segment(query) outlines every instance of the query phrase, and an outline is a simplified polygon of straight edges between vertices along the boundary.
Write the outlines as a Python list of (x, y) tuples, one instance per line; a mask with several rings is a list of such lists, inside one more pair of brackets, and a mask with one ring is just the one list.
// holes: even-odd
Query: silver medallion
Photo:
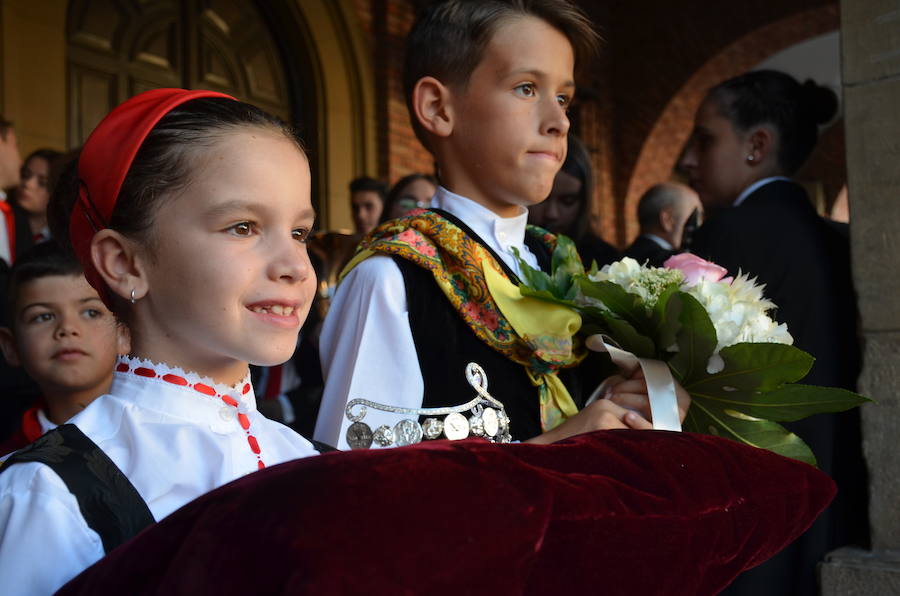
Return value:
[(467, 419), (460, 413), (455, 412), (446, 416), (444, 420), (444, 427), (443, 431), (445, 436), (451, 440), (457, 440), (466, 438), (469, 433), (469, 424)]
[(403, 419), (395, 425), (393, 430), (394, 440), (397, 446), (405, 446), (418, 443), (422, 440), (423, 434), (423, 430), (417, 422), (409, 419)]
[(502, 433), (506, 433), (509, 428), (510, 420), (505, 411), (501, 410), (498, 414), (499, 430)]
[(489, 437), (495, 437), (499, 431), (499, 421), (496, 410), (492, 408), (485, 408), (485, 409), (481, 416), (484, 434)]
[(382, 425), (377, 428), (374, 433), (373, 436), (375, 443), (382, 447), (389, 447), (394, 441), (394, 434), (392, 429), (386, 425)]
[(442, 420), (435, 418), (427, 418), (422, 424), (423, 433), (425, 438), (432, 440), (438, 439), (442, 434), (444, 426)]
[(473, 414), (469, 419), (469, 424), (470, 430), (472, 435), (480, 437), (484, 436), (484, 425), (482, 417), (477, 414)]
[(346, 433), (346, 440), (351, 449), (367, 449), (372, 446), (373, 438), (373, 433), (370, 427), (365, 422), (355, 422), (348, 427)]

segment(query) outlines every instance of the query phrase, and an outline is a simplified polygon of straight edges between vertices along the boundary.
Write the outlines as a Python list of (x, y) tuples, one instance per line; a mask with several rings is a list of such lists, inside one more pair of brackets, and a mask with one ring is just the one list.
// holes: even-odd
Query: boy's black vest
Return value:
[[(539, 389), (531, 383), (525, 368), (483, 343), (463, 320), (435, 281), (431, 272), (399, 256), (392, 256), (403, 275), (406, 293), (409, 322), (424, 383), (424, 397), (422, 407), (443, 407), (461, 405), (475, 397), (476, 393), (466, 380), (465, 369), (468, 362), (476, 362), (485, 370), (488, 381), (488, 393), (503, 403), (511, 422), (510, 430), (514, 440), (524, 440), (541, 434)], [(582, 369), (592, 369), (587, 360), (579, 367), (559, 371), (559, 375), (578, 407), (582, 408), (587, 386)], [(513, 283), (519, 283), (518, 277), (496, 253), (462, 221), (446, 211), (432, 209), (449, 220), (484, 247), (496, 260)], [(551, 257), (545, 245), (530, 234), (526, 234), (525, 243), (537, 259), (542, 270), (549, 271)]]

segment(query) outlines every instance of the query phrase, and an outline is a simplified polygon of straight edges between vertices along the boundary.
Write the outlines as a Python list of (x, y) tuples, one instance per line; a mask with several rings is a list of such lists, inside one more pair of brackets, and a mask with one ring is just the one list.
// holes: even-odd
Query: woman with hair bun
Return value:
[[(776, 319), (788, 325), (798, 347), (812, 354), (817, 360), (803, 383), (853, 389), (859, 370), (859, 349), (856, 332), (856, 312), (847, 241), (817, 214), (803, 187), (789, 179), (808, 159), (818, 139), (819, 126), (835, 118), (839, 102), (834, 92), (811, 81), (802, 83), (781, 72), (762, 70), (741, 75), (712, 87), (696, 113), (694, 132), (679, 165), (704, 203), (707, 220), (696, 233), (692, 247), (694, 252), (727, 268), (731, 274), (748, 273), (765, 285), (765, 296), (777, 305)], [(817, 457), (819, 467), (834, 477), (841, 489), (835, 502), (801, 538), (774, 559), (740, 577), (724, 594), (817, 595), (815, 565), (833, 548), (867, 538), (853, 533), (865, 532), (866, 520), (854, 519), (865, 512), (863, 496), (851, 494), (864, 486), (857, 413), (818, 415), (787, 426), (807, 442)]]

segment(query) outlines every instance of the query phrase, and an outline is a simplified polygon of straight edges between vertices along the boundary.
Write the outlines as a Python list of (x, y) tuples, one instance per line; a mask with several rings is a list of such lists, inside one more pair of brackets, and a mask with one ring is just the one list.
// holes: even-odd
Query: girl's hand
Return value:
[[(607, 379), (608, 387), (604, 398), (624, 408), (637, 412), (647, 420), (652, 420), (647, 387), (642, 370), (639, 368), (627, 379), (618, 376)], [(674, 381), (680, 421), (683, 422), (691, 402), (690, 395), (678, 382)]]

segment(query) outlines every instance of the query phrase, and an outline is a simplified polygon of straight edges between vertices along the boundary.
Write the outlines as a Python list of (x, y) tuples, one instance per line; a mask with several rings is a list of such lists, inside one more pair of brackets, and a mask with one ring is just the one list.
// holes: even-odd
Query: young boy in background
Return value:
[[(360, 398), (407, 409), (462, 405), (475, 395), (463, 373), (468, 362), (475, 361), (485, 369), (491, 394), (505, 405), (514, 439), (546, 443), (599, 428), (650, 428), (649, 421), (607, 399), (583, 409), (556, 374), (579, 363), (584, 355), (572, 341), (573, 321), (562, 312), (546, 318), (526, 312), (516, 314), (518, 330), (511, 324), (511, 312), (523, 305), (514, 297), (520, 271), (516, 252), (531, 266), (548, 269), (555, 238), (532, 228), (526, 233), (527, 207), (545, 200), (566, 155), (569, 122), (566, 112), (575, 92), (574, 70), (595, 52), (598, 40), (586, 16), (567, 0), (452, 0), (432, 6), (418, 19), (408, 37), (404, 81), (411, 118), (418, 137), (437, 160), (441, 183), (430, 209), (385, 224), (364, 240), (334, 299), (321, 335), (321, 354), (326, 384), (315, 437), (346, 450), (349, 421), (343, 412), (349, 399)], [(389, 430), (408, 416), (369, 409), (365, 420), (378, 446), (398, 444)], [(643, 382), (635, 378), (615, 387), (628, 403), (645, 400)]]
[(23, 367), (42, 390), (42, 401), (25, 412), (20, 429), (0, 445), (0, 456), (28, 445), (49, 430), (65, 422), (109, 390), (117, 355), (129, 351), (128, 330), (116, 321), (113, 315), (102, 303), (97, 293), (85, 280), (80, 264), (51, 240), (37, 245), (16, 261), (11, 273), (6, 310), (7, 326), (0, 329), (0, 347), (9, 365)]

